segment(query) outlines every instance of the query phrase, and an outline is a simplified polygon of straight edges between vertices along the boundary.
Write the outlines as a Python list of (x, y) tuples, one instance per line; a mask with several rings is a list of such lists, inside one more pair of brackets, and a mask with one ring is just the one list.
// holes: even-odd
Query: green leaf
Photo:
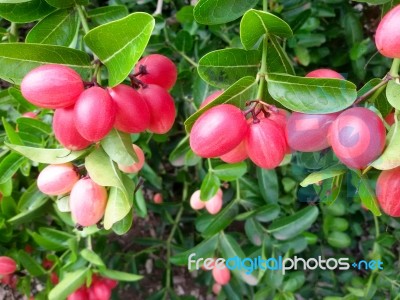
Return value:
[(260, 192), (266, 203), (277, 203), (279, 195), (279, 191), (278, 178), (275, 170), (268, 170), (260, 168), (257, 168), (257, 176), (259, 188)]
[(213, 173), (221, 180), (226, 181), (234, 181), (239, 178), (243, 176), (247, 171), (247, 165), (244, 161), (239, 163), (233, 164), (223, 164), (219, 165), (213, 169)]
[(128, 10), (126, 6), (122, 5), (111, 5), (113, 6), (108, 6), (100, 7), (90, 10), (87, 13), (88, 17), (95, 23), (99, 25), (109, 23), (109, 22), (117, 20), (127, 16), (128, 14)]
[(240, 79), (246, 76), (254, 76), (257, 74), (261, 58), (261, 52), (257, 50), (249, 50), (237, 49), (231, 48), (233, 49), (223, 49), (210, 52), (201, 58), (198, 63), (198, 73), (205, 81), (214, 86), (221, 88), (226, 88)]
[(42, 228), (39, 228), (39, 234), (44, 238), (54, 243), (64, 247), (67, 248), (69, 247), (69, 241), (76, 238), (75, 236), (65, 232), (51, 228), (44, 227), (40, 227)]
[(70, 273), (66, 273), (61, 282), (58, 283), (50, 292), (48, 296), (50, 300), (57, 300), (64, 299), (73, 292), (85, 283), (86, 277), (89, 270), (88, 268), (84, 269), (81, 269)]
[(240, 79), (225, 91), (220, 96), (204, 107), (196, 112), (188, 118), (185, 122), (185, 127), (187, 132), (191, 132), (190, 131), (194, 123), (204, 112), (213, 107), (224, 103), (228, 104), (232, 104), (241, 108), (245, 107), (245, 103), (250, 99), (254, 99), (257, 88), (257, 83), (253, 77), (245, 77)]
[(53, 251), (60, 251), (68, 249), (70, 247), (69, 244), (59, 244), (58, 242), (43, 236), (35, 232), (28, 231), (28, 232), (36, 243), (42, 248), (46, 250)]
[(200, 195), (200, 199), (203, 201), (207, 201), (215, 195), (220, 187), (220, 183), (221, 184), (219, 179), (216, 175), (211, 172), (209, 172), (205, 177), (202, 182), (200, 190), (201, 190)]
[(14, 144), (19, 145), (23, 145), (23, 143), (19, 135), (14, 129), (6, 120), (3, 116), (2, 120), (3, 126), (7, 135), (9, 141)]
[(238, 213), (238, 206), (236, 202), (237, 201), (231, 201), (226, 207), (215, 216), (211, 219), (211, 221), (202, 233), (203, 237), (208, 237), (212, 236), (217, 233), (229, 226), (235, 219), (235, 218)]
[[(176, 265), (181, 265), (181, 266), (189, 264), (188, 259), (190, 254), (194, 253), (196, 255), (193, 259), (213, 257), (214, 256), (214, 252), (216, 249), (218, 245), (218, 235), (215, 235), (215, 236), (205, 239), (200, 243), (195, 246), (195, 247), (188, 250), (175, 255), (170, 258), (171, 262)], [(194, 265), (189, 266), (188, 265), (189, 269), (194, 269), (196, 265), (192, 264)]]
[(89, 0), (46, 0), (47, 3), (57, 8), (65, 8), (72, 7), (76, 5), (87, 5), (89, 4)]
[(12, 87), (8, 89), (10, 95), (15, 99), (16, 99), (23, 109), (27, 111), (32, 111), (36, 109), (36, 106), (27, 101), (23, 96), (20, 90), (14, 87)]
[(175, 44), (176, 48), (184, 53), (188, 53), (192, 50), (194, 41), (192, 40), (194, 40), (191, 34), (188, 32), (184, 30), (182, 30), (178, 32), (178, 33), (175, 40)]
[(66, 149), (51, 149), (37, 148), (24, 146), (14, 145), (7, 143), (4, 144), (12, 150), (15, 151), (29, 159), (40, 163), (49, 164), (60, 164), (73, 161), (81, 156), (87, 152), (86, 150), (78, 151), (73, 151)]
[(237, 0), (199, 0), (194, 9), (193, 13), (195, 20), (199, 23), (208, 25), (228, 23), (229, 22), (237, 19), (243, 15), (246, 11), (254, 7), (258, 2), (257, 0), (249, 0), (245, 1)]
[(390, 0), (352, 0), (356, 2), (361, 2), (370, 4), (375, 5), (379, 5), (392, 1)]
[(162, 178), (146, 163), (145, 163), (141, 171), (141, 175), (151, 184), (157, 189), (160, 190), (162, 189)]
[(327, 240), (328, 244), (335, 248), (343, 249), (348, 248), (351, 244), (351, 240), (348, 234), (342, 232), (334, 231), (328, 235)]
[(285, 74), (269, 74), (267, 79), (269, 92), (272, 97), (283, 105), (291, 110), (304, 113), (317, 114), (331, 113), (343, 110), (353, 104), (357, 97), (356, 85), (348, 81), (337, 79), (315, 78), (298, 77)]
[(367, 177), (364, 175), (360, 177), (360, 183), (358, 189), (358, 193), (360, 197), (362, 204), (374, 214), (374, 215), (379, 216), (381, 215), (380, 209), (378, 203), (375, 193), (371, 187)]
[(17, 3), (22, 3), (32, 1), (30, 0), (0, 0), (0, 4), (4, 4), (2, 3), (6, 4)]
[(80, 255), (86, 260), (96, 266), (103, 267), (105, 267), (105, 265), (99, 255), (98, 255), (92, 250), (86, 248), (82, 250), (81, 249)]
[(77, 32), (78, 26), (79, 24), (78, 19), (78, 15), (72, 10), (58, 10), (53, 13), (47, 16), (37, 23), (29, 32), (26, 38), (26, 43), (32, 43), (47, 44), (65, 46), (69, 46), (72, 42)]
[(2, 197), (7, 197), (11, 196), (13, 189), (13, 181), (11, 177), (9, 180), (5, 182), (0, 184), (0, 193), (4, 196)]
[(106, 65), (109, 73), (109, 86), (114, 87), (123, 81), (130, 73), (144, 51), (149, 40), (155, 24), (154, 18), (150, 15), (145, 13), (133, 13), (122, 19), (98, 26), (87, 33), (84, 38), (86, 44), (99, 58), (102, 63)]
[(18, 260), (22, 265), (29, 273), (29, 275), (37, 277), (42, 275), (46, 273), (46, 272), (41, 265), (37, 263), (37, 262), (33, 257), (23, 250), (19, 250), (18, 253)]
[(0, 163), (0, 183), (4, 183), (8, 181), (18, 170), (26, 161), (26, 158), (16, 153), (9, 153)]
[[(131, 210), (123, 219), (113, 224), (112, 229), (116, 234), (121, 235), (127, 233), (132, 226), (133, 222), (133, 213)], [(136, 196), (135, 199), (137, 198)]]
[(138, 160), (137, 156), (132, 147), (132, 143), (131, 139), (130, 134), (121, 132), (113, 128), (107, 136), (101, 140), (102, 147), (112, 160), (122, 165), (131, 165), (137, 162)]
[(134, 282), (142, 279), (144, 277), (143, 276), (135, 274), (117, 271), (113, 270), (105, 269), (101, 269), (100, 272), (101, 275), (107, 278), (113, 279), (119, 281)]
[(400, 123), (394, 123), (389, 132), (388, 137), (389, 142), (381, 156), (370, 165), (379, 170), (388, 170), (393, 169), (400, 166), (400, 160), (399, 156), (400, 146)]
[(42, 133), (46, 135), (46, 136), (52, 134), (53, 131), (51, 126), (50, 125), (45, 123), (40, 120), (31, 118), (19, 118), (17, 119), (18, 129), (22, 132), (27, 132)]
[(268, 48), (267, 65), (267, 73), (286, 73), (291, 75), (295, 75), (295, 73), (290, 59), (280, 44), (277, 38), (273, 36), (270, 36), (267, 48)]
[(113, 224), (123, 219), (130, 211), (132, 204), (121, 189), (116, 187), (111, 187), (109, 192), (109, 196), (104, 216), (104, 229), (110, 229), (113, 225)]
[(270, 13), (253, 9), (250, 9), (244, 14), (240, 24), (240, 35), (241, 41), (245, 49), (251, 49), (259, 40), (264, 34), (269, 35), (274, 35), (287, 38), (292, 36), (293, 33), (289, 25), (284, 21), (278, 17)]
[(306, 230), (314, 223), (318, 216), (319, 212), (317, 206), (308, 206), (292, 215), (280, 218), (275, 221), (268, 227), (268, 231), (278, 240), (287, 240), (296, 236)]
[(343, 165), (339, 164), (327, 168), (323, 170), (315, 172), (307, 176), (300, 184), (301, 186), (305, 187), (311, 184), (314, 184), (326, 179), (338, 176), (342, 174), (345, 174), (348, 169)]
[(400, 85), (396, 80), (392, 80), (388, 82), (386, 89), (386, 96), (388, 101), (394, 108), (399, 109), (400, 109)]
[(0, 3), (0, 17), (4, 18), (11, 22), (20, 23), (27, 23), (32, 22), (41, 18), (52, 12), (54, 8), (50, 6), (43, 0), (32, 0), (28, 1), (16, 3), (13, 0), (10, 4), (6, 4)]
[(0, 46), (0, 65), (3, 65), (0, 69), (0, 78), (1, 78), (14, 84), (20, 84), (24, 76), (31, 70), (43, 64), (61, 64), (75, 69), (84, 78), (88, 77), (92, 68), (89, 55), (82, 51), (76, 50), (61, 46), (37, 44), (19, 43), (2, 43)]

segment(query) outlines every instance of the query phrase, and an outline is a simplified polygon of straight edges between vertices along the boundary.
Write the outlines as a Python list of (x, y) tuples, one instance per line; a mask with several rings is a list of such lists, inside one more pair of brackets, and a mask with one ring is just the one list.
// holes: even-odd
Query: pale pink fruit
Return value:
[(312, 71), (305, 75), (305, 77), (318, 78), (329, 78), (344, 79), (344, 77), (339, 73), (333, 70), (329, 69), (318, 69), (313, 71)]
[(232, 164), (234, 163), (238, 163), (245, 160), (248, 156), (246, 149), (244, 139), (239, 145), (227, 153), (225, 154), (220, 156), (220, 159), (225, 162), (228, 163)]
[(133, 165), (127, 166), (118, 164), (119, 169), (124, 172), (127, 173), (137, 173), (142, 169), (145, 162), (145, 159), (143, 151), (141, 148), (134, 144), (132, 144), (133, 149), (137, 156), (138, 160), (138, 162), (131, 164)]
[(220, 292), (222, 288), (222, 286), (218, 283), (214, 283), (212, 289), (212, 290), (215, 295), (218, 295)]
[(205, 207), (208, 212), (213, 215), (218, 214), (221, 209), (223, 205), (222, 192), (222, 191), (223, 190), (219, 189), (216, 194), (212, 198), (205, 202)]
[(190, 198), (190, 203), (191, 207), (195, 210), (199, 210), (204, 208), (206, 203), (207, 202), (201, 201), (200, 196), (200, 190), (198, 190), (194, 192)]
[(159, 204), (163, 203), (163, 197), (161, 193), (156, 193), (153, 197), (153, 202), (157, 204)]
[(216, 91), (211, 94), (206, 98), (204, 100), (201, 104), (199, 108), (201, 109), (202, 108), (214, 100), (221, 95), (224, 91), (222, 90), (218, 90)]
[(66, 163), (62, 164), (57, 164), (49, 165), (42, 170), (38, 176), (37, 183), (39, 190), (45, 194), (50, 195), (61, 195), (70, 192), (75, 183), (79, 180), (79, 175), (76, 170), (72, 163)]
[(212, 274), (214, 279), (217, 283), (221, 285), (225, 285), (229, 283), (231, 277), (229, 269), (225, 266), (224, 268), (220, 269), (216, 267), (212, 270)]
[(36, 119), (37, 114), (34, 112), (27, 112), (21, 115), (23, 116), (21, 117), (30, 118)]
[(17, 267), (16, 262), (11, 258), (7, 256), (0, 256), (0, 275), (7, 275), (11, 274), (15, 272)]

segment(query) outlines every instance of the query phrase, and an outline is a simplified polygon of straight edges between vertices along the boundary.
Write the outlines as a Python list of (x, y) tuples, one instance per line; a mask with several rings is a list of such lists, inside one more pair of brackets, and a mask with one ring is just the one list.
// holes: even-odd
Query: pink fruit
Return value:
[(331, 78), (344, 79), (344, 77), (339, 73), (333, 70), (329, 69), (318, 69), (313, 71), (312, 71), (305, 75), (305, 77), (318, 78)]
[(212, 198), (205, 202), (205, 207), (208, 212), (213, 215), (218, 214), (221, 209), (223, 205), (222, 192), (222, 191), (223, 190), (219, 189), (216, 195), (215, 194)]
[(84, 286), (81, 287), (68, 296), (67, 300), (88, 300), (88, 292), (86, 287)]
[(79, 180), (79, 175), (76, 170), (72, 163), (66, 163), (62, 164), (58, 164), (50, 165), (44, 168), (40, 173), (37, 180), (37, 184), (40, 191), (48, 195), (61, 195), (70, 192), (75, 183)]
[[(270, 111), (270, 114), (268, 118), (276, 123), (284, 129), (286, 128), (286, 126), (289, 116), (290, 118), (290, 113), (287, 111), (283, 109), (278, 109), (278, 111), (276, 112)], [(264, 115), (261, 112), (260, 116)]]
[(215, 295), (218, 295), (220, 292), (222, 288), (222, 286), (218, 283), (214, 283), (212, 287), (212, 290)]
[(202, 108), (214, 100), (221, 95), (224, 91), (222, 90), (218, 90), (216, 91), (211, 94), (206, 98), (204, 100), (201, 104), (199, 108), (201, 109)]
[(347, 110), (340, 114), (336, 120), (332, 124), (329, 133), (329, 140), (334, 152), (341, 162), (351, 168), (360, 169), (364, 168), (381, 154), (385, 145), (386, 133), (384, 125), (382, 121), (375, 113), (368, 109), (360, 107), (355, 107)]
[(388, 124), (388, 125), (392, 126), (395, 122), (394, 116), (395, 117), (394, 113), (392, 113), (388, 114), (385, 118), (385, 120)]
[(394, 58), (400, 58), (400, 33), (398, 29), (400, 26), (400, 5), (398, 5), (390, 10), (383, 18), (377, 27), (375, 39), (376, 46), (379, 52), (383, 55), (387, 57)]
[(11, 258), (7, 256), (0, 256), (0, 275), (7, 275), (11, 274), (15, 272), (17, 267), (16, 262)]
[(88, 290), (88, 300), (109, 300), (111, 297), (111, 290), (109, 286), (105, 283), (102, 281), (97, 281), (92, 283), (92, 284)]
[(21, 115), (23, 116), (21, 117), (30, 118), (36, 119), (37, 114), (34, 112), (27, 112)]
[(383, 211), (388, 215), (394, 217), (400, 217), (400, 168), (396, 168), (390, 170), (382, 171), (378, 178), (376, 185), (376, 193), (379, 204)]
[(285, 155), (287, 148), (287, 143), (285, 137), (285, 133), (283, 129), (273, 121), (265, 118), (262, 118), (259, 123), (251, 123), (245, 141), (246, 150), (251, 160), (261, 168), (272, 169), (278, 166), (282, 161)]
[(228, 163), (232, 164), (234, 163), (238, 163), (245, 160), (248, 157), (244, 141), (243, 140), (240, 144), (226, 154), (220, 156), (220, 159), (225, 162)]
[(71, 192), (69, 201), (71, 212), (72, 217), (79, 225), (86, 226), (90, 226), (95, 224), (99, 222), (102, 218), (104, 214), (106, 206), (107, 200), (107, 193), (106, 188), (97, 184), (89, 178), (83, 178), (78, 181), (73, 187)]
[(74, 116), (74, 107), (73, 106), (66, 108), (60, 108), (55, 110), (53, 120), (53, 128), (55, 136), (59, 143), (67, 149), (75, 151), (84, 149), (88, 147), (91, 143), (91, 142), (82, 137), (78, 131), (75, 125)]
[(95, 86), (86, 90), (81, 94), (76, 103), (74, 109), (75, 111), (74, 118), (77, 130), (83, 137), (89, 141), (96, 142), (105, 137), (113, 127), (116, 116), (116, 107), (111, 97), (107, 91), (99, 87)]
[(108, 88), (108, 91), (116, 106), (116, 117), (114, 127), (119, 130), (124, 132), (131, 133), (138, 133), (146, 130), (149, 125), (150, 121), (150, 114), (146, 102), (142, 97), (136, 90), (129, 86), (121, 84), (113, 88)]
[(156, 193), (153, 198), (153, 202), (157, 204), (159, 204), (163, 203), (163, 197), (161, 193)]
[(330, 126), (340, 113), (324, 114), (306, 114), (295, 112), (288, 118), (286, 129), (286, 134), (289, 147), (297, 151), (310, 152), (319, 151), (327, 148), (330, 146), (327, 138)]
[(198, 190), (194, 192), (190, 198), (190, 206), (195, 210), (199, 210), (204, 208), (206, 202), (202, 201), (200, 198), (200, 190)]
[(158, 134), (163, 134), (169, 131), (172, 127), (175, 120), (176, 113), (175, 108), (175, 104), (173, 99), (167, 91), (161, 87), (157, 85), (152, 84), (148, 84), (146, 87), (139, 89), (139, 93), (140, 93), (147, 104), (150, 114), (150, 122), (148, 128), (151, 132)]
[(84, 90), (84, 86), (80, 75), (72, 69), (62, 65), (51, 64), (47, 65), (43, 65), (32, 70), (23, 78), (21, 85), (21, 91), (23, 95), (27, 100), (35, 105), (40, 107), (53, 109), (58, 108), (67, 107), (75, 104), (79, 96)]
[(211, 108), (200, 116), (193, 125), (190, 135), (190, 146), (195, 154), (205, 158), (218, 157), (227, 153), (239, 145), (246, 135), (248, 128), (247, 121), (239, 108), (229, 104), (223, 104)]
[(110, 289), (114, 289), (118, 284), (118, 281), (108, 278), (102, 278), (102, 280), (101, 278), (102, 282), (106, 284)]
[(215, 266), (214, 269), (212, 271), (212, 275), (214, 279), (216, 282), (217, 283), (221, 285), (225, 285), (229, 283), (231, 277), (229, 269), (225, 266), (221, 269)]
[(137, 78), (143, 82), (147, 84), (154, 84), (158, 85), (167, 90), (173, 87), (177, 79), (177, 70), (175, 65), (170, 59), (165, 56), (158, 54), (152, 54), (142, 58), (135, 67), (135, 73), (138, 73), (140, 70), (140, 66), (145, 66), (147, 74), (137, 76)]
[(143, 167), (145, 160), (144, 154), (141, 148), (134, 144), (132, 144), (133, 149), (137, 156), (138, 160), (138, 162), (131, 164), (133, 165), (127, 166), (126, 166), (118, 164), (119, 169), (124, 172), (129, 173), (138, 173)]

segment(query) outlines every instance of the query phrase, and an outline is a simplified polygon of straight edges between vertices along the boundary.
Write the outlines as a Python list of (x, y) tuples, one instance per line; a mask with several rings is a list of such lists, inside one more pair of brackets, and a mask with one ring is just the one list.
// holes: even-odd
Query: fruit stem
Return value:
[(392, 63), (392, 64), (389, 74), (393, 77), (398, 77), (399, 75), (400, 59), (400, 58), (395, 58)]
[(19, 38), (18, 27), (17, 23), (13, 22), (11, 22), (10, 28), (10, 32), (8, 38), (9, 36), (9, 42), (16, 41), (18, 41)]
[(77, 8), (78, 13), (83, 29), (86, 35), (89, 31), (90, 31), (90, 29), (87, 22), (84, 10), (83, 10), (82, 6), (78, 5), (76, 5), (76, 10)]
[(262, 55), (261, 68), (258, 74), (259, 86), (257, 95), (257, 99), (262, 100), (264, 100), (265, 87), (265, 83), (266, 83), (265, 79), (267, 75), (267, 51), (268, 41), (268, 37), (269, 36), (265, 35), (263, 41), (263, 50)]
[(211, 172), (213, 171), (212, 162), (211, 164), (211, 159), (208, 158), (207, 160), (208, 162), (208, 171)]
[(391, 72), (384, 77), (380, 83), (375, 86), (370, 90), (361, 96), (357, 97), (353, 105), (356, 105), (365, 100), (371, 96), (377, 91), (380, 89), (381, 89), (386, 86), (389, 81), (393, 79)]

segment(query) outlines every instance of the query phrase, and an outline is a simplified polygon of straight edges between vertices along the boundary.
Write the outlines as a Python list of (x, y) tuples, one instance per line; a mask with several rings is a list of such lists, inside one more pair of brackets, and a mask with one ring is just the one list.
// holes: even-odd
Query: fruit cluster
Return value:
[(112, 290), (117, 286), (118, 282), (111, 279), (93, 275), (92, 278), (91, 284), (88, 288), (85, 284), (68, 296), (67, 300), (109, 300), (111, 297)]

